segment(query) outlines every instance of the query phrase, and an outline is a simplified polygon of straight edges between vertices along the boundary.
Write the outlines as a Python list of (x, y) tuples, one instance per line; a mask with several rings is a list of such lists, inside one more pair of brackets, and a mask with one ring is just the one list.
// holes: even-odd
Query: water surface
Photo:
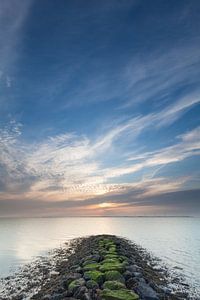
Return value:
[(45, 255), (51, 249), (59, 246), (64, 242), (76, 237), (85, 236), (93, 234), (114, 234), (120, 236), (126, 237), (142, 246), (169, 265), (171, 268), (176, 267), (183, 269), (179, 273), (184, 274), (190, 284), (200, 291), (200, 219), (198, 218), (149, 218), (112, 218), (100, 218), (44, 218), (0, 219), (0, 277), (8, 276), (18, 267), (30, 261), (36, 256)]

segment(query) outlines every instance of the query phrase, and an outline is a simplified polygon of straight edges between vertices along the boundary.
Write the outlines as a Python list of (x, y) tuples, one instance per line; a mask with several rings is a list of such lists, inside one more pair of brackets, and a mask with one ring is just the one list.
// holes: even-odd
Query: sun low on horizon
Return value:
[(65, 1), (3, 0), (0, 4), (0, 178), (0, 217), (81, 216), (200, 216), (200, 210), (200, 31), (200, 1), (188, 1), (140, 0), (120, 1), (116, 0), (98, 1)]

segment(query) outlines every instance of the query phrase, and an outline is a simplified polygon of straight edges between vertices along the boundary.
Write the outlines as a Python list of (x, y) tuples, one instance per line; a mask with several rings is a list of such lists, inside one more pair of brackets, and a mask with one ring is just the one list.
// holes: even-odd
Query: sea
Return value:
[(11, 275), (22, 266), (41, 256), (45, 256), (51, 250), (58, 247), (72, 239), (79, 237), (100, 234), (111, 234), (127, 238), (145, 249), (157, 258), (171, 270), (177, 272), (180, 276), (184, 276), (186, 282), (200, 295), (200, 218), (186, 217), (70, 217), (66, 218), (4, 218), (0, 219), (0, 277), (2, 278)]

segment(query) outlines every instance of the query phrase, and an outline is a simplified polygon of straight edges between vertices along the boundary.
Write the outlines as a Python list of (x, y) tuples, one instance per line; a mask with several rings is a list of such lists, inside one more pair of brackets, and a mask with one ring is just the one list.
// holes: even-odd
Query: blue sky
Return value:
[(0, 173), (0, 215), (5, 216), (25, 215), (128, 215), (198, 215), (200, 211), (199, 173), (200, 135), (200, 1), (133, 0), (129, 1), (72, 1), (2, 0), (0, 6)]

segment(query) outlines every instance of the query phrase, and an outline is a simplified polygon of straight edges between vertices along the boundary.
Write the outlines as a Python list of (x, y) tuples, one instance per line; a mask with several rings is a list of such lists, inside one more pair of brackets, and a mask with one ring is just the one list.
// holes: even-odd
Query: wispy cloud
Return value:
[[(77, 136), (76, 134), (68, 133), (48, 138), (41, 142), (37, 143), (26, 143), (20, 138), (21, 130), (21, 126), (12, 121), (10, 125), (0, 131), (0, 140), (1, 152), (0, 157), (2, 178), (1, 181), (1, 197), (5, 197), (5, 193), (9, 195), (8, 193), (27, 196), (53, 200), (89, 198), (95, 195), (105, 194), (114, 191), (121, 190), (124, 186), (117, 183), (116, 179), (125, 175), (136, 173), (141, 170), (154, 167), (158, 167), (184, 160), (189, 157), (200, 154), (200, 131), (199, 127), (183, 134), (178, 137), (173, 145), (151, 152), (135, 153), (127, 159), (127, 153), (120, 154), (119, 148), (116, 144), (123, 143), (123, 139), (128, 135), (130, 139), (136, 139), (142, 131), (149, 127), (156, 128), (159, 120), (162, 120), (163, 111), (134, 118), (122, 123), (106, 132), (101, 136), (93, 140), (84, 136)], [(186, 103), (184, 99), (182, 103), (177, 103), (165, 109), (166, 116), (173, 115), (173, 121), (179, 117), (179, 113), (185, 106), (189, 107), (193, 105), (194, 100)], [(104, 162), (110, 154), (115, 160), (115, 167), (108, 167), (104, 166)], [(161, 192), (162, 188), (159, 189), (156, 183), (157, 190)], [(109, 183), (111, 178), (113, 183)], [(169, 186), (173, 186), (172, 181)], [(160, 126), (164, 126), (162, 122)]]
[(186, 133), (179, 136), (178, 137), (178, 142), (172, 146), (160, 149), (157, 151), (144, 153), (141, 155), (140, 153), (138, 156), (134, 154), (134, 156), (129, 158), (128, 160), (133, 160), (142, 159), (143, 161), (143, 166), (165, 165), (171, 163), (180, 161), (188, 157), (195, 155), (199, 155), (200, 153), (200, 127), (198, 127)]
[(128, 98), (123, 107), (128, 107), (138, 103), (150, 101), (153, 105), (158, 107), (169, 101), (177, 99), (185, 93), (184, 94), (185, 101), (199, 91), (200, 60), (200, 56), (197, 45), (199, 45), (199, 39), (194, 39), (193, 41), (181, 42), (179, 46), (173, 47), (172, 44), (169, 48), (163, 49), (161, 45), (160, 48), (156, 49), (145, 56), (135, 55), (132, 62), (128, 66), (124, 75), (129, 85), (129, 93)]

